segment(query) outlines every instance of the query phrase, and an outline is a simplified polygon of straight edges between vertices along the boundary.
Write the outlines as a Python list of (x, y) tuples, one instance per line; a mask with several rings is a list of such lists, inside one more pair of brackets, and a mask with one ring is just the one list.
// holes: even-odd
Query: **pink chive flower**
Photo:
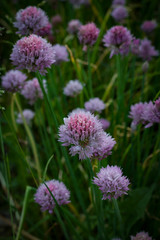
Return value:
[(122, 170), (117, 166), (109, 166), (109, 165), (105, 168), (103, 167), (101, 168), (99, 173), (97, 173), (97, 177), (94, 177), (93, 182), (96, 186), (97, 185), (103, 194), (103, 196), (102, 200), (106, 200), (107, 199), (111, 200), (113, 198), (118, 199), (116, 198), (123, 196), (121, 195), (127, 194), (128, 189), (129, 190), (128, 186), (130, 183), (127, 177), (125, 176), (123, 176)]
[(62, 19), (60, 15), (56, 14), (58, 15), (53, 16), (51, 20), (52, 25), (55, 27), (60, 24), (62, 23)]
[(104, 110), (105, 109), (105, 105), (103, 101), (98, 98), (93, 98), (91, 99), (85, 103), (85, 108), (86, 110), (91, 112), (92, 113), (96, 112), (101, 113), (103, 109)]
[[(41, 207), (41, 211), (43, 212), (47, 210), (51, 215), (53, 212), (53, 210), (56, 206), (54, 199), (56, 200), (58, 205), (64, 205), (70, 203), (70, 192), (66, 187), (64, 183), (54, 179), (46, 182), (44, 183), (46, 184), (41, 184), (37, 190), (36, 194), (34, 195), (34, 199), (36, 203), (38, 203)], [(52, 194), (54, 197), (53, 199)], [(47, 184), (47, 188), (46, 186)], [(49, 187), (49, 191), (48, 189)]]
[(125, 5), (125, 0), (113, 0), (112, 5), (113, 6)]
[(150, 20), (152, 21), (144, 21), (142, 25), (141, 26), (142, 31), (144, 31), (146, 33), (151, 33), (157, 26), (157, 22), (154, 20)]
[(121, 22), (126, 18), (128, 17), (128, 11), (126, 7), (122, 6), (117, 6), (119, 7), (114, 8), (111, 14), (111, 15), (115, 20), (117, 22)]
[(17, 70), (12, 70), (8, 71), (3, 77), (2, 75), (2, 87), (7, 91), (12, 92), (16, 92), (20, 91), (23, 87), (25, 83), (25, 81), (27, 78), (27, 76), (21, 72)]
[(132, 122), (131, 126), (133, 130), (134, 130), (136, 126), (140, 123), (143, 123), (143, 119), (142, 117), (144, 110), (147, 105), (147, 103), (143, 103), (141, 102), (133, 105), (131, 105), (131, 109), (129, 114), (129, 118), (133, 119), (132, 120)]
[(111, 123), (107, 120), (102, 118), (100, 119), (99, 120), (102, 125), (103, 130), (105, 130), (109, 128), (110, 124)]
[(55, 52), (55, 64), (58, 65), (62, 62), (67, 62), (69, 61), (68, 57), (68, 53), (66, 47), (62, 45), (58, 44), (54, 45), (53, 44), (53, 48)]
[(139, 47), (139, 57), (143, 59), (145, 61), (149, 61), (153, 59), (151, 58), (159, 55), (159, 52), (156, 50), (155, 49), (153, 45), (152, 47), (151, 41), (147, 39), (143, 39), (141, 42), (141, 43)]
[(92, 46), (96, 41), (98, 37), (100, 31), (99, 30), (93, 22), (89, 23), (85, 25), (82, 25), (79, 29), (78, 36), (80, 43), (84, 45), (88, 45)]
[(120, 26), (115, 26), (108, 30), (104, 36), (103, 40), (104, 44), (105, 47), (109, 47), (111, 50), (110, 58), (114, 55), (120, 54), (123, 55), (127, 55), (130, 49), (131, 42), (133, 38), (130, 32), (126, 27)]
[(14, 22), (14, 26), (19, 29), (17, 33), (23, 35), (28, 35), (33, 33), (34, 34), (38, 34), (39, 30), (46, 26), (48, 23), (48, 18), (43, 10), (39, 8), (32, 6), (30, 6), (24, 9), (19, 10), (16, 15), (16, 22)]
[[(33, 79), (26, 82), (21, 92), (21, 93), (24, 97), (24, 98), (28, 100), (31, 105), (35, 103), (37, 99), (41, 99), (43, 98), (43, 94), (41, 89), (37, 78), (33, 78)], [(46, 90), (47, 92), (46, 84), (46, 80), (43, 80), (43, 83), (44, 87)]]
[(151, 238), (148, 233), (143, 231), (144, 232), (140, 232), (135, 235), (137, 236), (131, 236), (131, 240), (152, 240), (152, 236)]
[(145, 128), (149, 128), (150, 127), (155, 123), (160, 123), (160, 106), (159, 108), (160, 102), (160, 98), (156, 100), (154, 105), (152, 101), (151, 101), (146, 105), (144, 109), (142, 114), (142, 118), (144, 121), (146, 125), (145, 124)]
[[(64, 118), (64, 125), (61, 125), (59, 129), (59, 141), (63, 143), (62, 145), (65, 146), (70, 146), (70, 154), (73, 156), (77, 154), (79, 155), (79, 159), (94, 158), (96, 157), (101, 158), (106, 157), (107, 153), (109, 154), (111, 153), (111, 149), (108, 145), (108, 139), (110, 145), (110, 141), (113, 147), (113, 143), (114, 139), (111, 141), (111, 137), (104, 132), (102, 128), (102, 126), (98, 119), (94, 115), (89, 112), (85, 112), (84, 110), (78, 110), (80, 111), (75, 111), (71, 112), (67, 118)], [(102, 154), (104, 156), (99, 156)]]
[(74, 97), (78, 95), (82, 90), (83, 89), (83, 85), (78, 81), (80, 80), (70, 80), (66, 86), (63, 90), (64, 94), (67, 96)]
[(18, 40), (16, 44), (14, 45), (10, 58), (12, 61), (13, 65), (17, 66), (18, 69), (27, 69), (34, 72), (38, 71), (42, 74), (43, 74), (47, 73), (46, 68), (50, 68), (51, 66), (55, 61), (55, 52), (53, 46), (44, 39), (36, 35), (31, 35), (28, 37), (23, 37), (22, 39)]
[(80, 28), (82, 24), (79, 20), (75, 19), (73, 20), (71, 20), (68, 24), (67, 31), (71, 34), (75, 34), (79, 31), (79, 27)]
[[(28, 125), (29, 124), (30, 124), (32, 119), (34, 118), (35, 113), (29, 109), (25, 109), (23, 112), (23, 115)], [(23, 120), (21, 114), (19, 113), (17, 117), (16, 122), (19, 124), (23, 124)]]

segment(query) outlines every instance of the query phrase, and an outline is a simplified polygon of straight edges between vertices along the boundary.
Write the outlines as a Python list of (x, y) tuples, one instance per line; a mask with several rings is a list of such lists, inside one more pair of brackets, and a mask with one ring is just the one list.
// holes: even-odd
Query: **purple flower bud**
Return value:
[(3, 77), (2, 75), (2, 87), (6, 90), (10, 92), (15, 92), (20, 91), (23, 87), (25, 83), (25, 81), (27, 78), (27, 76), (21, 72), (17, 70), (12, 70), (8, 71)]
[(128, 186), (130, 183), (127, 177), (121, 175), (123, 174), (121, 169), (117, 166), (109, 166), (109, 165), (105, 168), (103, 167), (101, 168), (99, 173), (97, 173), (97, 177), (96, 178), (95, 176), (93, 181), (95, 185), (97, 185), (103, 194), (103, 196), (102, 200), (106, 200), (107, 199), (111, 200), (113, 198), (118, 199), (116, 198), (123, 196), (121, 195), (127, 194), (128, 189), (129, 190)]
[[(70, 199), (69, 201), (70, 196), (70, 192), (66, 187), (63, 182), (59, 182), (58, 180), (53, 180), (55, 179), (45, 182), (45, 184), (41, 184), (37, 190), (37, 191), (34, 197), (35, 202), (39, 204), (41, 206), (41, 210), (42, 212), (48, 210), (48, 211), (51, 215), (53, 212), (54, 207), (55, 209), (56, 204), (54, 200), (55, 197), (55, 201), (56, 200), (58, 205), (64, 205), (70, 203)], [(53, 199), (52, 194), (54, 197), (54, 198)], [(46, 186), (47, 184), (47, 188)], [(49, 187), (49, 191), (48, 189)]]
[(145, 73), (148, 71), (149, 65), (148, 61), (145, 61), (142, 66), (142, 71)]
[(149, 33), (153, 31), (157, 26), (157, 22), (154, 20), (150, 20), (152, 21), (144, 21), (142, 25), (141, 26), (142, 31), (146, 32), (144, 33)]
[(76, 34), (79, 30), (79, 29), (81, 26), (82, 25), (80, 21), (76, 19), (72, 20), (68, 23), (67, 31), (71, 34)]

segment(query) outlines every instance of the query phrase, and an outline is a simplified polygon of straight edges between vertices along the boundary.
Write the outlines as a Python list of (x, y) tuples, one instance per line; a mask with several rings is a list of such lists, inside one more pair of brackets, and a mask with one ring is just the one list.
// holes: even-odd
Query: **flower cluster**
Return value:
[(71, 20), (68, 24), (67, 31), (71, 34), (76, 34), (79, 30), (79, 29), (81, 26), (82, 25), (80, 21), (76, 19)]
[(129, 118), (133, 119), (131, 126), (133, 130), (134, 130), (139, 123), (145, 124), (145, 128), (151, 127), (154, 123), (160, 123), (160, 98), (153, 103), (151, 100), (149, 103), (143, 103), (141, 102), (131, 106), (131, 110), (129, 114)]
[(102, 126), (98, 119), (92, 114), (83, 110), (78, 110), (71, 113), (70, 113), (68, 117), (64, 119), (64, 125), (61, 125), (59, 129), (59, 141), (63, 143), (63, 146), (71, 146), (70, 149), (70, 154), (73, 156), (77, 154), (79, 154), (79, 159), (94, 158), (102, 159), (103, 158), (110, 154), (112, 149), (116, 142), (115, 143), (114, 139), (103, 131)]
[(27, 78), (27, 76), (21, 72), (17, 70), (12, 70), (8, 71), (3, 77), (2, 75), (2, 87), (6, 90), (10, 92), (15, 92), (20, 91), (23, 87), (25, 83), (25, 81)]
[(80, 43), (84, 45), (88, 45), (92, 46), (96, 41), (98, 37), (99, 33), (99, 30), (94, 23), (89, 23), (85, 25), (82, 25), (79, 29), (78, 35)]
[(101, 168), (99, 173), (97, 173), (97, 177), (94, 177), (94, 181), (93, 179), (94, 184), (96, 184), (102, 192), (103, 194), (103, 200), (109, 199), (110, 200), (113, 198), (117, 199), (119, 197), (125, 194), (127, 194), (128, 189), (129, 190), (128, 186), (130, 183), (127, 177), (122, 175), (123, 174), (121, 169), (117, 166), (109, 166), (109, 165), (105, 168), (103, 167)]
[(66, 47), (62, 45), (58, 44), (57, 44), (53, 46), (53, 48), (55, 52), (55, 64), (57, 65), (61, 63), (61, 62), (65, 62), (69, 61), (68, 57), (68, 53)]
[[(30, 124), (31, 121), (34, 117), (35, 113), (29, 109), (25, 109), (23, 112), (23, 115), (25, 119), (27, 124)], [(16, 122), (19, 124), (23, 124), (23, 120), (21, 114), (19, 113), (17, 117)]]
[(103, 40), (104, 44), (105, 47), (109, 47), (111, 50), (110, 58), (114, 55), (120, 54), (123, 55), (127, 55), (130, 49), (131, 42), (133, 37), (132, 36), (130, 32), (126, 27), (120, 26), (115, 26), (108, 30), (104, 36)]
[(140, 232), (135, 235), (137, 236), (131, 236), (131, 240), (152, 240), (152, 236), (151, 238), (148, 233), (143, 231), (144, 232)]
[(43, 28), (47, 26), (49, 22), (48, 23), (48, 18), (43, 10), (39, 8), (32, 6), (30, 6), (25, 9), (22, 9), (17, 12), (16, 17), (16, 22), (14, 22), (14, 26), (19, 29), (17, 33), (23, 35), (35, 34), (39, 34), (39, 31)]
[[(31, 105), (35, 103), (36, 100), (40, 98), (41, 99), (43, 98), (43, 94), (41, 89), (37, 78), (33, 78), (33, 79), (26, 82), (21, 92), (21, 93), (25, 98), (26, 99), (28, 100)], [(46, 80), (43, 80), (43, 84), (46, 91), (47, 91), (46, 86)]]
[(151, 33), (157, 26), (157, 22), (154, 20), (150, 20), (152, 21), (144, 21), (142, 25), (141, 26), (142, 31), (144, 31), (146, 33)]
[(101, 113), (103, 109), (104, 110), (105, 109), (105, 105), (103, 101), (98, 98), (93, 98), (91, 99), (85, 103), (85, 108), (88, 112), (89, 111), (93, 113), (96, 112)]
[(80, 80), (70, 80), (66, 86), (63, 90), (64, 94), (67, 96), (75, 97), (76, 96), (82, 91), (83, 87), (83, 85), (78, 81)]
[(34, 72), (38, 71), (43, 74), (46, 72), (46, 68), (50, 68), (51, 66), (55, 61), (55, 52), (53, 46), (44, 39), (38, 36), (33, 34), (28, 37), (23, 37), (22, 39), (18, 40), (16, 44), (14, 46), (10, 58), (12, 61), (13, 65), (17, 66), (18, 69), (27, 69)]
[[(51, 214), (56, 205), (55, 201), (56, 200), (57, 204), (60, 205), (64, 205), (70, 203), (70, 199), (69, 201), (70, 196), (70, 192), (66, 187), (63, 182), (59, 182), (58, 180), (53, 180), (55, 179), (45, 182), (45, 184), (41, 184), (37, 190), (37, 191), (34, 197), (35, 202), (39, 204), (41, 206), (41, 210), (42, 212), (48, 210), (49, 213)], [(47, 184), (47, 188), (46, 186)], [(55, 200), (53, 199), (55, 198)]]
[(140, 57), (145, 61), (147, 60), (148, 61), (152, 60), (152, 57), (160, 55), (158, 54), (160, 53), (156, 50), (155, 49), (153, 45), (152, 47), (151, 41), (147, 39), (143, 39), (143, 41), (142, 39), (139, 47), (139, 55), (138, 53), (139, 57)]

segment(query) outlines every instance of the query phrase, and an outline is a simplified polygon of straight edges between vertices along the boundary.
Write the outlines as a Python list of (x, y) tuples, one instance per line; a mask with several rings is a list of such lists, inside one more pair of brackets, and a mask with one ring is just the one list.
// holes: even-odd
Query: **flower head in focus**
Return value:
[(75, 19), (71, 20), (68, 24), (67, 31), (71, 34), (75, 34), (79, 31), (79, 27), (80, 28), (82, 24), (81, 23), (78, 19)]
[(27, 76), (21, 72), (17, 70), (12, 70), (8, 71), (3, 77), (2, 75), (2, 87), (7, 91), (11, 92), (15, 92), (20, 91), (23, 87), (25, 83), (25, 81), (27, 78)]
[(98, 98), (93, 98), (91, 99), (87, 102), (85, 104), (85, 108), (86, 110), (91, 112), (92, 113), (96, 112), (101, 113), (103, 109), (104, 110), (105, 109), (105, 105), (103, 101)]
[(68, 53), (66, 47), (62, 45), (58, 44), (57, 44), (53, 46), (53, 48), (55, 52), (55, 60), (56, 60), (55, 64), (57, 65), (61, 63), (61, 62), (65, 62), (69, 61), (68, 57)]
[(156, 50), (155, 49), (153, 45), (152, 47), (151, 41), (147, 39), (143, 39), (140, 44), (139, 49), (139, 57), (140, 57), (145, 61), (149, 61), (153, 59), (151, 58), (159, 55), (159, 52)]
[(97, 173), (97, 177), (94, 177), (93, 183), (97, 185), (103, 194), (103, 196), (102, 200), (106, 200), (107, 199), (111, 200), (113, 198), (118, 199), (116, 198), (123, 196), (121, 195), (127, 194), (128, 189), (129, 190), (128, 186), (130, 183), (127, 177), (125, 176), (123, 176), (122, 170), (117, 166), (109, 166), (109, 165), (105, 168), (103, 167), (101, 168), (99, 173)]
[(28, 35), (33, 33), (34, 34), (38, 34), (39, 30), (47, 26), (48, 22), (48, 18), (43, 10), (39, 8), (32, 6), (30, 6), (24, 9), (19, 10), (16, 15), (16, 22), (14, 22), (14, 26), (19, 29), (17, 33), (23, 35)]
[(107, 134), (103, 131), (102, 126), (98, 119), (94, 115), (89, 112), (87, 112), (84, 110), (78, 110), (70, 113), (68, 117), (64, 119), (64, 125), (61, 125), (59, 129), (59, 141), (63, 143), (62, 145), (65, 146), (70, 146), (70, 154), (73, 156), (77, 154), (79, 155), (79, 159), (94, 158), (96, 157), (100, 159), (104, 158), (107, 155), (111, 154), (111, 149), (115, 143), (113, 145), (114, 140)]
[[(55, 209), (56, 204), (54, 200), (55, 197), (55, 199), (58, 205), (64, 205), (70, 203), (70, 192), (66, 187), (64, 183), (54, 179), (46, 182), (44, 183), (46, 184), (41, 184), (37, 190), (37, 191), (34, 197), (35, 202), (39, 204), (41, 206), (41, 210), (42, 212), (48, 210), (49, 213), (52, 214), (54, 207)], [(54, 197), (53, 199), (52, 194)], [(46, 186), (47, 184), (47, 188)]]
[[(41, 99), (43, 98), (43, 94), (41, 89), (37, 78), (33, 78), (33, 79), (26, 82), (21, 92), (21, 93), (24, 97), (24, 98), (28, 100), (30, 105), (34, 104), (37, 99)], [(46, 84), (46, 80), (43, 80), (43, 84), (46, 91), (47, 91)]]
[(83, 85), (81, 84), (79, 80), (70, 80), (67, 84), (63, 91), (66, 96), (74, 97), (78, 95), (82, 90), (83, 89)]
[(142, 31), (144, 31), (146, 33), (151, 33), (157, 26), (157, 22), (154, 20), (150, 20), (152, 21), (144, 21), (142, 25), (141, 26)]
[(126, 7), (122, 6), (117, 6), (119, 7), (114, 8), (111, 14), (111, 16), (116, 20), (114, 21), (121, 22), (126, 18), (128, 17), (128, 11)]
[[(25, 109), (23, 112), (23, 115), (25, 119), (27, 124), (30, 124), (31, 121), (34, 117), (35, 113), (29, 109)], [(19, 124), (23, 124), (23, 120), (21, 114), (19, 113), (17, 117), (16, 122)]]
[(111, 50), (110, 58), (114, 55), (120, 54), (123, 55), (127, 55), (130, 49), (131, 42), (133, 38), (130, 32), (126, 27), (120, 26), (115, 26), (108, 30), (104, 36), (103, 40), (104, 44), (105, 47), (109, 47)]
[(14, 46), (10, 58), (12, 61), (13, 65), (14, 65), (19, 69), (27, 69), (34, 72), (38, 71), (42, 74), (47, 73), (46, 68), (50, 68), (51, 66), (55, 61), (55, 52), (53, 46), (44, 39), (36, 35), (33, 34), (28, 37), (23, 37), (22, 39), (18, 40), (16, 44)]
[(131, 240), (152, 240), (152, 236), (151, 238), (148, 233), (143, 231), (144, 232), (140, 232), (135, 235), (137, 236), (131, 236)]
[(93, 22), (89, 23), (85, 25), (81, 25), (81, 27), (79, 29), (78, 36), (80, 43), (86, 46), (87, 45), (91, 46), (95, 43), (97, 39), (99, 34), (99, 30)]

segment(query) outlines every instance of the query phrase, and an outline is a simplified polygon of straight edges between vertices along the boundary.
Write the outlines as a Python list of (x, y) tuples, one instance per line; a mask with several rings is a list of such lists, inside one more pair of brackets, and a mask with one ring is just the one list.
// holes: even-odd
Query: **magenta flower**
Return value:
[[(70, 196), (70, 192), (66, 187), (63, 182), (59, 182), (58, 180), (53, 180), (55, 179), (45, 182), (45, 184), (41, 184), (37, 190), (36, 194), (34, 195), (34, 199), (36, 203), (38, 203), (41, 207), (41, 211), (43, 212), (47, 210), (51, 215), (53, 212), (54, 207), (55, 209), (56, 204), (54, 200), (55, 197), (55, 201), (56, 200), (58, 205), (64, 205), (70, 203), (70, 199), (69, 201)], [(52, 194), (54, 197), (54, 198), (53, 199)], [(46, 186), (47, 184), (47, 188)], [(49, 191), (48, 189), (49, 187)]]
[(114, 21), (121, 22), (126, 18), (128, 17), (128, 11), (126, 7), (122, 6), (117, 6), (119, 7), (114, 8), (111, 14), (111, 16), (116, 20)]
[(100, 119), (99, 120), (102, 125), (103, 130), (105, 130), (109, 128), (110, 124), (111, 123), (107, 120), (102, 118)]
[(38, 34), (39, 30), (45, 27), (48, 23), (48, 18), (43, 10), (39, 8), (32, 6), (30, 6), (24, 9), (19, 10), (16, 15), (16, 22), (14, 22), (14, 26), (19, 29), (17, 33), (23, 35), (28, 35), (33, 33), (34, 34)]
[(76, 34), (79, 30), (79, 29), (81, 26), (82, 25), (80, 21), (76, 19), (72, 20), (68, 23), (67, 31), (71, 34)]
[[(23, 112), (23, 115), (25, 119), (27, 124), (30, 124), (31, 121), (34, 117), (35, 113), (29, 109), (25, 109)], [(16, 122), (19, 124), (23, 124), (23, 120), (21, 114), (19, 113), (17, 117)]]
[[(28, 100), (30, 105), (34, 104), (37, 99), (41, 99), (43, 98), (43, 94), (41, 89), (37, 78), (33, 78), (33, 79), (26, 82), (21, 92), (21, 93), (25, 98), (26, 99)], [(46, 85), (46, 80), (43, 80), (43, 83), (44, 87), (46, 90), (47, 92)]]
[(45, 68), (50, 68), (51, 66), (55, 61), (55, 52), (53, 46), (44, 39), (36, 35), (31, 35), (28, 37), (23, 37), (22, 39), (18, 40), (16, 44), (14, 46), (10, 58), (12, 61), (13, 65), (17, 66), (18, 69), (27, 69), (34, 72), (38, 71), (43, 74), (47, 72)]
[(56, 56), (55, 54), (55, 62), (56, 60), (55, 64), (57, 65), (61, 63), (61, 62), (65, 62), (69, 61), (68, 57), (68, 53), (66, 47), (62, 45), (58, 44), (57, 44), (53, 46), (53, 48), (55, 52)]
[(97, 185), (103, 194), (103, 196), (102, 200), (106, 200), (107, 199), (111, 200), (113, 198), (118, 199), (116, 198), (123, 196), (121, 195), (127, 194), (128, 189), (129, 190), (128, 186), (130, 183), (127, 177), (121, 175), (123, 174), (121, 169), (117, 166), (109, 166), (109, 165), (105, 168), (103, 167), (101, 168), (99, 173), (97, 173), (97, 177), (96, 178), (95, 176), (93, 181), (95, 185)]
[(150, 20), (152, 21), (144, 21), (142, 25), (141, 26), (142, 31), (146, 32), (144, 33), (149, 33), (153, 31), (157, 26), (157, 22), (154, 20)]
[(131, 236), (131, 240), (152, 240), (152, 236), (151, 238), (148, 233), (143, 231), (144, 232), (137, 233), (136, 236)]
[(152, 57), (160, 55), (158, 54), (160, 53), (156, 50), (155, 50), (154, 46), (151, 45), (151, 41), (147, 39), (143, 39), (141, 42), (139, 49), (139, 57), (141, 57), (145, 62), (145, 60), (149, 61), (152, 60)]
[(98, 98), (93, 98), (91, 99), (87, 102), (85, 104), (85, 108), (86, 110), (91, 112), (92, 113), (96, 112), (101, 113), (103, 109), (104, 110), (105, 109), (105, 105), (103, 101)]
[(104, 44), (105, 47), (109, 47), (111, 50), (110, 58), (114, 55), (120, 54), (123, 55), (127, 55), (130, 49), (131, 42), (133, 38), (130, 32), (126, 27), (120, 26), (115, 26), (108, 30), (104, 36), (103, 40)]
[[(100, 158), (106, 157), (106, 155), (111, 153), (111, 149), (113, 145), (113, 139), (103, 131), (101, 123), (98, 121), (97, 117), (96, 117), (89, 112), (85, 112), (84, 110), (76, 110), (69, 114), (68, 118), (64, 118), (64, 125), (61, 125), (59, 129), (59, 141), (63, 143), (62, 145), (65, 146), (70, 146), (70, 154), (73, 156), (77, 154), (79, 155), (79, 159), (83, 159), (95, 157)], [(112, 146), (110, 148), (108, 145), (108, 139), (109, 141), (109, 145), (111, 142)]]
[(21, 72), (17, 70), (12, 70), (8, 71), (3, 77), (2, 75), (2, 87), (6, 90), (10, 92), (15, 92), (20, 91), (23, 87), (25, 83), (25, 81), (27, 78), (27, 76)]
[(63, 91), (66, 96), (74, 97), (78, 95), (82, 90), (83, 89), (83, 85), (78, 81), (80, 80), (70, 80), (66, 86)]
[(62, 19), (60, 15), (56, 14), (58, 15), (53, 16), (51, 20), (52, 24), (54, 27), (62, 23)]
[(89, 23), (85, 25), (82, 25), (79, 30), (78, 35), (79, 40), (81, 44), (85, 45), (89, 45), (91, 46), (95, 43), (97, 39), (99, 34), (99, 30), (93, 22), (91, 23)]

